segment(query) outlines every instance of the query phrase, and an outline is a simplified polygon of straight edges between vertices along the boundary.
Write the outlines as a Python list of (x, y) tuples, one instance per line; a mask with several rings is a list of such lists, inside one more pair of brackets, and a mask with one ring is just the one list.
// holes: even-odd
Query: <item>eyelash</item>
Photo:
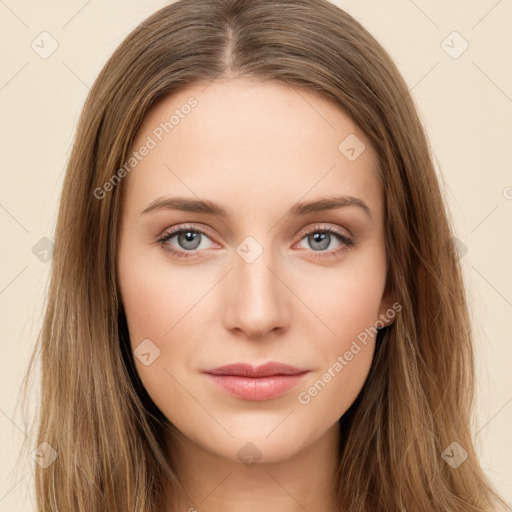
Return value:
[[(342, 231), (332, 227), (324, 227), (316, 225), (311, 228), (301, 231), (299, 234), (301, 240), (306, 236), (316, 233), (326, 233), (334, 235), (344, 246), (328, 251), (313, 251), (314, 257), (323, 258), (328, 258), (337, 255), (343, 254), (346, 250), (355, 246), (355, 242), (344, 234)], [(190, 232), (199, 233), (208, 237), (212, 238), (208, 231), (198, 226), (189, 225), (180, 227), (164, 233), (156, 242), (162, 246), (163, 250), (181, 258), (194, 257), (199, 250), (187, 251), (179, 250), (167, 244), (171, 238), (184, 232)]]

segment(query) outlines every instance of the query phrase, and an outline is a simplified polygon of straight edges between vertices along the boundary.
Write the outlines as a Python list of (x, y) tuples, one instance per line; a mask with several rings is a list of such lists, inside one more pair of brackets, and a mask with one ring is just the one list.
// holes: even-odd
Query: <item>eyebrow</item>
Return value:
[[(179, 197), (161, 197), (156, 199), (145, 208), (141, 213), (141, 215), (160, 210), (176, 210), (195, 213), (218, 216), (224, 218), (229, 217), (232, 212), (228, 212), (224, 207), (217, 203), (206, 200), (201, 200)], [(365, 202), (358, 198), (351, 196), (332, 196), (309, 202), (298, 203), (291, 207), (285, 215), (289, 217), (307, 215), (312, 213), (353, 206), (361, 208), (370, 218), (372, 217), (370, 209)]]

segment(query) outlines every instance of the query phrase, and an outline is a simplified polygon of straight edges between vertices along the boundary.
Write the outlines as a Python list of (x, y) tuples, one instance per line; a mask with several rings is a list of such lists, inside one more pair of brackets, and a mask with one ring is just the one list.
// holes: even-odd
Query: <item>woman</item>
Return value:
[(469, 427), (474, 375), (470, 325), (462, 279), (450, 225), (422, 125), (403, 79), (381, 45), (347, 13), (324, 0), (234, 1), (181, 0), (156, 12), (128, 36), (104, 67), (89, 94), (81, 116), (64, 183), (56, 232), (51, 284), (40, 344), (42, 363), (42, 395), (36, 488), (39, 510), (154, 511), (280, 510), (385, 511), (473, 511), (510, 510), (492, 489), (477, 460)]

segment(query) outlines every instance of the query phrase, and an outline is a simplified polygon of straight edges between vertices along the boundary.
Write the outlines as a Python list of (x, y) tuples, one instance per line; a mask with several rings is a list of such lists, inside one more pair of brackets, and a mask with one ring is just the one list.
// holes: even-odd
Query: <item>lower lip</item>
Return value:
[(253, 378), (241, 376), (233, 376), (206, 374), (216, 385), (233, 395), (246, 400), (261, 401), (272, 399), (283, 394), (297, 385), (303, 378), (307, 372), (293, 375), (278, 375)]

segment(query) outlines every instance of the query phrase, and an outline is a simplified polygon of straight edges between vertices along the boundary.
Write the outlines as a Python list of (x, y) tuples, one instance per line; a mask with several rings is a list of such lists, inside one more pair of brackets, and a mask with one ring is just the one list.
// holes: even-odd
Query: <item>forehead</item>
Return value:
[(233, 208), (264, 208), (272, 201), (291, 203), (335, 193), (366, 197), (365, 201), (380, 209), (380, 185), (376, 171), (377, 159), (373, 148), (364, 135), (347, 115), (330, 101), (309, 92), (275, 82), (263, 82), (243, 79), (198, 83), (159, 100), (148, 112), (132, 146), (130, 153), (145, 146), (152, 147), (130, 172), (127, 187), (127, 202), (139, 208), (164, 194), (212, 198)]

